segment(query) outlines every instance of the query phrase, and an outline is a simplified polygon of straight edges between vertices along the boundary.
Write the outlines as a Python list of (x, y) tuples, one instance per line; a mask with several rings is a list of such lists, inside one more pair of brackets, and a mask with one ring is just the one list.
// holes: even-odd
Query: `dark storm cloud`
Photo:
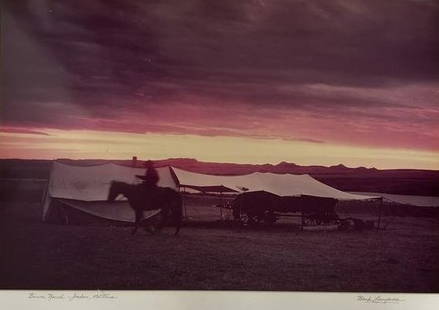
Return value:
[[(437, 82), (439, 65), (438, 1), (393, 0), (389, 1), (323, 0), (301, 1), (297, 0), (147, 1), (49, 1), (10, 1), (5, 2), (5, 103), (1, 116), (6, 125), (16, 125), (77, 128), (83, 126), (83, 119), (98, 119), (95, 124), (105, 124), (106, 120), (116, 120), (124, 113), (152, 113), (154, 109), (173, 104), (193, 104), (194, 97), (201, 106), (227, 106), (233, 116), (233, 111), (246, 111), (239, 105), (265, 109), (304, 111), (318, 114), (324, 112), (330, 117), (342, 108), (347, 115), (379, 118), (384, 114), (373, 110), (383, 106), (397, 109), (407, 107), (406, 103), (389, 100), (389, 94), (371, 97), (360, 90), (366, 88), (381, 88)], [(193, 117), (206, 127), (205, 134), (225, 132), (226, 128), (208, 128), (208, 122)], [(330, 89), (310, 89), (307, 85), (331, 85)], [(168, 128), (158, 123), (144, 128)], [(140, 125), (133, 130), (143, 131)], [(348, 89), (357, 88), (358, 92)]]

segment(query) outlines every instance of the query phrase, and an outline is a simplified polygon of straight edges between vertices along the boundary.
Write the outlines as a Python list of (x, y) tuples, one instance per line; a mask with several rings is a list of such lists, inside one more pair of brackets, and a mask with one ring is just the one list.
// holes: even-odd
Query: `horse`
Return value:
[(159, 230), (164, 227), (168, 219), (169, 213), (171, 213), (171, 217), (174, 221), (176, 228), (175, 235), (178, 234), (181, 226), (183, 214), (183, 201), (180, 193), (169, 187), (147, 186), (143, 184), (129, 184), (117, 181), (112, 181), (110, 185), (107, 201), (114, 201), (117, 196), (121, 194), (127, 198), (130, 206), (135, 211), (135, 226), (131, 234), (135, 234), (143, 217), (143, 211), (148, 210), (161, 209), (162, 219), (158, 226)]

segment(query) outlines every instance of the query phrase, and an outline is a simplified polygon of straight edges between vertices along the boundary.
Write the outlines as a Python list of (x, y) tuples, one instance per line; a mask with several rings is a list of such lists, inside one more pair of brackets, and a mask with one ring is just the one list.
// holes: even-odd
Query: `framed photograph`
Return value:
[(0, 116), (0, 224), (4, 248), (0, 253), (0, 302), (10, 307), (123, 307), (143, 305), (152, 308), (272, 308), (299, 307), (332, 309), (437, 307), (439, 287), (439, 73), (438, 0), (363, 1), (359, 0), (155, 0), (40, 0), (8, 0), (1, 3), (2, 88)]

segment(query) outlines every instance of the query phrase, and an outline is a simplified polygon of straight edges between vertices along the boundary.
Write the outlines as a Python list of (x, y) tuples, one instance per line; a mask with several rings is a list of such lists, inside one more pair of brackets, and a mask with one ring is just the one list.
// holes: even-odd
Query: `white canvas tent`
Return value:
[[(118, 203), (110, 203), (106, 202), (110, 184), (112, 180), (120, 181), (133, 184), (141, 182), (135, 175), (144, 175), (145, 168), (134, 168), (118, 165), (111, 163), (101, 165), (84, 167), (68, 165), (55, 161), (53, 164), (47, 190), (44, 196), (42, 217), (43, 221), (47, 221), (54, 208), (61, 205), (78, 210), (97, 217), (112, 220), (127, 222), (134, 222), (134, 213), (128, 205), (127, 201), (122, 197), (117, 197)], [(160, 177), (159, 186), (177, 189), (177, 185), (172, 176), (169, 167), (157, 168)], [(145, 213), (145, 217), (151, 216), (157, 213), (157, 211), (153, 211)]]
[[(122, 196), (117, 198), (118, 203), (110, 203), (106, 202), (111, 180), (115, 180), (133, 184), (141, 182), (135, 175), (144, 175), (145, 168), (132, 168), (111, 163), (94, 166), (76, 166), (68, 165), (55, 161), (52, 167), (48, 187), (43, 200), (43, 221), (48, 221), (55, 210), (73, 209), (95, 217), (111, 220), (126, 222), (134, 222), (134, 213)], [(380, 196), (367, 196), (348, 193), (338, 190), (320, 182), (308, 175), (277, 174), (269, 173), (255, 173), (239, 176), (221, 176), (201, 174), (170, 167), (157, 168), (160, 180), (158, 186), (169, 187), (176, 189), (187, 187), (214, 187), (231, 189), (239, 193), (251, 191), (266, 191), (282, 196), (297, 196), (304, 195), (334, 198), (338, 200), (364, 200), (378, 198)], [(154, 215), (157, 211), (145, 213), (145, 218)], [(190, 213), (190, 208), (186, 208), (186, 214)]]
[(280, 196), (294, 196), (307, 195), (312, 196), (334, 198), (338, 200), (363, 200), (381, 198), (378, 196), (369, 196), (352, 194), (341, 191), (320, 182), (308, 175), (277, 174), (269, 173), (260, 173), (258, 172), (246, 175), (238, 176), (221, 176), (200, 174), (187, 171), (176, 168), (172, 168), (180, 184), (180, 187), (189, 186), (223, 186), (240, 192), (249, 191), (265, 191), (273, 193)]
[[(239, 193), (255, 191), (266, 191), (281, 196), (299, 196), (303, 195), (319, 197), (333, 198), (339, 200), (362, 200), (379, 199), (381, 196), (367, 196), (348, 193), (338, 190), (318, 181), (312, 177), (308, 175), (276, 174), (270, 173), (260, 173), (258, 172), (246, 175), (234, 176), (226, 176), (208, 175), (191, 172), (176, 168), (172, 168), (179, 182), (180, 190), (185, 191), (198, 187), (211, 187), (216, 188), (221, 187), (236, 191)], [(204, 214), (207, 208), (202, 208), (196, 205), (192, 206), (186, 206), (186, 216), (191, 219), (200, 220), (207, 217)], [(218, 212), (218, 218), (224, 216), (223, 212)], [(215, 212), (210, 213), (215, 214)]]

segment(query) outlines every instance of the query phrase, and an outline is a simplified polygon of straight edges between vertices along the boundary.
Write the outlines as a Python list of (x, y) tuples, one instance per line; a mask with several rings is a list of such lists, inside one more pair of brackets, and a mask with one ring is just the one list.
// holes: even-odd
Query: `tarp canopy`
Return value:
[[(144, 174), (145, 168), (135, 168), (117, 165), (112, 163), (88, 167), (67, 165), (54, 161), (50, 177), (48, 190), (51, 197), (56, 198), (74, 199), (85, 201), (99, 201), (106, 200), (110, 186), (110, 182), (114, 180), (132, 184), (136, 184), (142, 181), (134, 176)], [(164, 187), (170, 187), (176, 189), (176, 184), (170, 172), (169, 167), (157, 168), (160, 180), (158, 185)]]
[[(146, 169), (122, 166), (111, 163), (93, 166), (78, 166), (68, 165), (55, 161), (52, 167), (50, 178), (43, 202), (43, 220), (46, 220), (51, 207), (59, 204), (52, 204), (52, 200), (56, 200), (64, 206), (68, 206), (95, 216), (112, 220), (127, 221), (134, 221), (134, 214), (127, 204), (114, 204), (106, 202), (111, 181), (115, 180), (133, 184), (142, 182), (136, 175), (144, 175)], [(165, 167), (157, 169), (160, 179), (158, 185), (162, 187), (170, 187), (177, 190), (182, 187), (196, 189), (203, 192), (234, 192), (241, 193), (251, 191), (266, 191), (281, 196), (297, 196), (304, 195), (334, 198), (340, 200), (362, 200), (380, 198), (379, 196), (366, 196), (343, 192), (322, 183), (307, 175), (278, 174), (268, 173), (255, 173), (239, 176), (218, 176), (195, 173), (176, 168)], [(116, 200), (126, 200), (122, 196)]]
[[(43, 204), (43, 220), (46, 220), (51, 205), (52, 199), (62, 199), (63, 203), (69, 206), (88, 213), (92, 215), (112, 219), (118, 219), (122, 221), (132, 221), (134, 217), (125, 215), (133, 213), (129, 206), (125, 206), (123, 210), (117, 210), (116, 205), (106, 202), (111, 181), (115, 180), (133, 184), (141, 182), (136, 176), (145, 172), (145, 168), (135, 168), (117, 165), (112, 163), (94, 166), (78, 166), (68, 165), (55, 161), (53, 164), (48, 185)], [(169, 167), (157, 168), (160, 179), (159, 186), (177, 189), (176, 183), (172, 175)], [(102, 201), (98, 207), (84, 202)], [(124, 197), (119, 196), (116, 200), (125, 200)], [(120, 216), (123, 212), (124, 216)]]
[(363, 200), (381, 198), (378, 196), (367, 196), (348, 193), (338, 190), (320, 182), (308, 175), (277, 174), (269, 173), (262, 173), (258, 172), (246, 175), (238, 176), (226, 176), (208, 175), (191, 172), (176, 168), (172, 168), (181, 186), (222, 186), (242, 192), (251, 191), (266, 191), (281, 196), (294, 196), (307, 195), (312, 196), (334, 198), (338, 200)]

